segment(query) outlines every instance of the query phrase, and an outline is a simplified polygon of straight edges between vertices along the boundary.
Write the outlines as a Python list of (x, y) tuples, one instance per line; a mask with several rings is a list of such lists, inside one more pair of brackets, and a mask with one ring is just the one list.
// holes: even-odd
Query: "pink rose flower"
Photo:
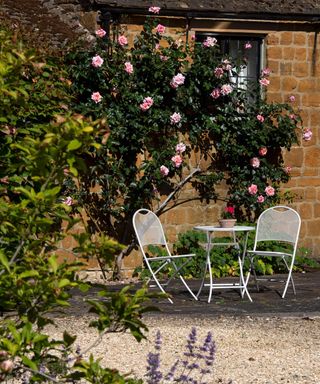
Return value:
[(150, 7), (149, 7), (148, 11), (151, 13), (155, 14), (159, 14), (161, 8), (160, 7), (152, 6)]
[(296, 99), (294, 95), (290, 95), (292, 96), (289, 96), (289, 101), (291, 102), (295, 102)]
[(125, 70), (128, 74), (132, 74), (133, 72), (133, 65), (129, 62), (125, 62), (124, 67), (125, 65)]
[(169, 174), (169, 170), (166, 166), (162, 165), (161, 164), (160, 171), (161, 175), (163, 176), (167, 176)]
[(221, 78), (223, 76), (224, 72), (223, 68), (219, 67), (216, 67), (214, 71), (214, 73), (217, 78)]
[(260, 123), (264, 122), (265, 118), (262, 116), (264, 115), (258, 114), (256, 117), (258, 121), (262, 122)]
[(254, 195), (258, 192), (258, 188), (257, 185), (253, 184), (251, 184), (248, 188), (248, 190), (249, 194)]
[(11, 360), (6, 359), (8, 360), (3, 360), (0, 365), (0, 370), (6, 373), (8, 373), (12, 371), (14, 367), (14, 362)]
[(127, 38), (123, 35), (122, 35), (118, 37), (118, 41), (119, 45), (123, 46), (128, 44), (128, 42)]
[(176, 48), (178, 48), (182, 46), (183, 44), (183, 43), (182, 39), (176, 39), (174, 44)]
[(226, 59), (222, 61), (223, 67), (224, 70), (226, 71), (230, 71), (232, 68), (232, 66), (229, 60), (227, 59)]
[(312, 132), (310, 128), (308, 128), (304, 130), (303, 135), (303, 139), (306, 141), (310, 141), (312, 137)]
[(156, 32), (159, 34), (161, 34), (165, 33), (165, 26), (161, 25), (163, 24), (158, 24), (156, 28)]
[(272, 186), (268, 186), (265, 188), (265, 192), (267, 196), (274, 196), (275, 192), (275, 190)]
[(296, 120), (296, 115), (294, 114), (289, 114), (289, 118), (292, 120)]
[(179, 168), (181, 165), (183, 161), (180, 155), (176, 155), (172, 157), (171, 160), (176, 168)]
[(181, 153), (185, 152), (186, 148), (186, 145), (183, 143), (181, 142), (177, 144), (175, 148), (176, 152), (181, 154)]
[(205, 41), (203, 42), (203, 46), (206, 47), (212, 47), (216, 45), (217, 43), (217, 39), (213, 37), (207, 37)]
[(192, 35), (191, 36), (191, 40), (194, 41), (195, 41), (196, 38), (194, 34)]
[(263, 70), (262, 68), (261, 75), (264, 76), (269, 76), (271, 73), (271, 69), (269, 68), (264, 68)]
[(244, 46), (245, 49), (251, 49), (252, 48), (252, 44), (250, 42), (246, 42)]
[(221, 93), (219, 88), (216, 88), (211, 92), (210, 96), (215, 99), (219, 98), (221, 94)]
[(9, 184), (9, 178), (10, 177), (6, 176), (2, 178), (0, 178), (0, 183), (5, 184)]
[(221, 86), (221, 94), (225, 96), (226, 95), (230, 94), (233, 90), (232, 86), (229, 84), (225, 84)]
[(101, 67), (104, 61), (103, 58), (102, 58), (98, 55), (97, 55), (93, 57), (92, 60), (92, 66), (94, 66), (96, 68)]
[(95, 35), (101, 38), (102, 38), (106, 35), (106, 31), (104, 29), (100, 28), (101, 29), (96, 30)]
[(267, 148), (265, 147), (261, 147), (259, 150), (259, 155), (261, 156), (265, 156), (267, 153)]
[(166, 61), (170, 58), (169, 57), (164, 55), (160, 55), (160, 60), (165, 62)]
[(68, 196), (67, 198), (63, 200), (63, 203), (69, 206), (72, 206), (73, 205), (73, 201), (72, 197)]
[(153, 99), (150, 97), (146, 97), (140, 105), (140, 109), (143, 111), (145, 111), (149, 109), (153, 104)]
[(250, 161), (250, 165), (254, 168), (259, 168), (260, 164), (260, 160), (256, 157), (252, 158)]
[(270, 80), (266, 78), (261, 78), (259, 81), (259, 83), (263, 86), (268, 86), (270, 84)]
[(1, 131), (5, 134), (8, 135), (12, 135), (16, 134), (17, 130), (15, 127), (6, 125), (2, 128), (5, 128)]
[(262, 203), (266, 200), (265, 199), (263, 195), (259, 195), (257, 198), (257, 202), (260, 203)]
[(179, 87), (177, 86), (183, 85), (185, 80), (185, 76), (180, 73), (176, 75), (172, 78), (172, 79), (170, 83), (171, 87), (175, 89)]
[(101, 94), (98, 92), (93, 92), (91, 96), (91, 99), (96, 103), (97, 103), (101, 102), (102, 98)]
[(286, 166), (284, 169), (284, 170), (288, 175), (290, 173), (292, 169), (291, 166)]
[(170, 120), (171, 124), (176, 124), (180, 122), (181, 118), (181, 114), (179, 113), (174, 112), (170, 117)]

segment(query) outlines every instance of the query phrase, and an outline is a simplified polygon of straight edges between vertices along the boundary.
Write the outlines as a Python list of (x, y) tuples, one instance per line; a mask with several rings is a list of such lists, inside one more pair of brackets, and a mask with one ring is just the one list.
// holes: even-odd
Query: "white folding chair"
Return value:
[[(152, 276), (147, 283), (149, 283), (153, 280), (162, 292), (166, 294), (164, 287), (168, 285), (173, 280), (174, 276), (178, 276), (193, 298), (197, 301), (197, 298), (187, 284), (180, 272), (182, 269), (190, 260), (196, 254), (172, 255), (169, 249), (164, 233), (162, 225), (158, 217), (151, 211), (147, 209), (140, 209), (133, 215), (133, 225), (138, 242), (145, 262)], [(149, 245), (162, 246), (165, 250), (166, 256), (158, 256), (148, 257), (146, 250)], [(173, 270), (174, 270), (172, 276), (166, 281), (160, 282), (158, 276), (165, 266), (172, 266)], [(182, 259), (186, 259), (181, 265), (177, 265), (176, 261)], [(154, 271), (153, 264), (159, 263)], [(173, 303), (172, 299), (168, 298), (171, 304)]]
[[(295, 295), (296, 292), (292, 275), (292, 271), (294, 264), (300, 230), (301, 224), (301, 219), (298, 213), (294, 209), (280, 205), (269, 208), (262, 212), (258, 219), (257, 223), (256, 232), (253, 250), (248, 250), (246, 255), (250, 260), (250, 270), (253, 274), (258, 291), (259, 289), (258, 281), (263, 279), (258, 279), (254, 267), (254, 259), (261, 257), (277, 257), (282, 259), (288, 271), (288, 277), (287, 277), (284, 290), (282, 294), (282, 298), (285, 297), (290, 281)], [(286, 245), (289, 247), (284, 251), (273, 251), (265, 250), (265, 248), (269, 242), (276, 242), (280, 244)], [(264, 250), (261, 250), (261, 244), (263, 241)], [(247, 279), (250, 277), (250, 271)]]

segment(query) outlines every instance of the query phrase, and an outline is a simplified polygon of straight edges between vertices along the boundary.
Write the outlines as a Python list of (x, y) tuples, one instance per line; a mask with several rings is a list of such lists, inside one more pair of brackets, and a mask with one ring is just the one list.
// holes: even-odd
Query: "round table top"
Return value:
[(194, 229), (197, 230), (208, 232), (239, 232), (243, 231), (243, 232), (256, 230), (254, 226), (245, 226), (237, 225), (232, 227), (226, 228), (221, 227), (218, 225), (198, 225), (200, 226), (195, 226)]

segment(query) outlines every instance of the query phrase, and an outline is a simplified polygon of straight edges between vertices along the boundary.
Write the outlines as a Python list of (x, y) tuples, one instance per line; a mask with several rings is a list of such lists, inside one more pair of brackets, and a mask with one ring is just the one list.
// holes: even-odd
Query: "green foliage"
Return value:
[[(186, 275), (195, 278), (201, 278), (203, 275), (203, 271), (206, 261), (206, 235), (197, 231), (191, 231), (193, 230), (178, 235), (178, 241), (174, 244), (174, 248), (177, 253), (185, 253), (189, 248), (189, 252), (197, 254), (196, 256), (186, 267)], [(237, 259), (237, 250), (235, 250), (231, 247), (221, 246), (213, 246), (211, 252), (211, 268), (213, 277), (234, 276), (239, 276), (239, 267)], [(214, 240), (217, 242), (230, 242), (230, 238), (220, 238)]]
[(141, 380), (137, 380), (120, 375), (116, 370), (101, 367), (99, 360), (94, 360), (94, 358), (91, 354), (88, 361), (80, 359), (76, 362), (75, 367), (75, 371), (69, 377), (70, 379), (79, 381), (85, 379), (88, 383), (92, 383), (123, 384), (141, 384), (144, 382)]
[(66, 81), (65, 74), (61, 69), (57, 70), (59, 64), (55, 58), (48, 58), (43, 55), (40, 56), (34, 49), (26, 48), (16, 35), (12, 35), (5, 28), (1, 28), (0, 34), (1, 48), (0, 55), (1, 59), (0, 72), (0, 93), (1, 103), (0, 110), (2, 129), (12, 132), (13, 128), (30, 126), (34, 123), (44, 123), (49, 122), (53, 114), (62, 112), (67, 108), (66, 99), (66, 93), (70, 83)]
[[(189, 251), (196, 254), (195, 263), (191, 263), (186, 266), (185, 273), (190, 277), (197, 278), (202, 277), (202, 271), (201, 266), (205, 265), (206, 249), (205, 251), (206, 239), (205, 235), (196, 231), (188, 231), (179, 235), (178, 240), (174, 245), (175, 252), (182, 253)], [(239, 276), (238, 251), (232, 247), (220, 246), (213, 246), (211, 252), (211, 260), (212, 274), (214, 277)], [(286, 267), (279, 258), (266, 257), (256, 261), (255, 269), (258, 274), (265, 275), (271, 275), (275, 273), (281, 273), (286, 271)], [(309, 250), (301, 247), (297, 252), (294, 269), (296, 271), (303, 271), (306, 267), (319, 268), (319, 263), (308, 256)], [(267, 249), (273, 251), (285, 251), (289, 249), (284, 245), (276, 242), (269, 242), (269, 244), (261, 244), (260, 250)], [(254, 241), (254, 234), (252, 231), (249, 236), (247, 245), (248, 249), (252, 249)], [(231, 239), (226, 237), (214, 239), (214, 242), (227, 243)], [(241, 233), (238, 237), (241, 245)], [(247, 264), (245, 268), (250, 267)]]
[(106, 300), (100, 301), (87, 300), (92, 305), (91, 312), (95, 313), (99, 315), (99, 319), (91, 322), (91, 325), (102, 331), (107, 328), (115, 332), (122, 332), (129, 329), (134, 337), (139, 341), (143, 338), (145, 338), (141, 331), (142, 329), (147, 330), (147, 328), (141, 321), (142, 316), (145, 312), (157, 310), (155, 307), (145, 306), (141, 306), (146, 302), (146, 298), (152, 295), (147, 295), (147, 291), (145, 288), (137, 290), (134, 294), (130, 294), (129, 291), (130, 287), (128, 286), (118, 292), (112, 293), (105, 290), (100, 292), (98, 295), (107, 299)]
[[(2, 317), (0, 323), (0, 381), (14, 381), (28, 380), (32, 383), (51, 382), (73, 382), (84, 379), (88, 382), (123, 383), (136, 383), (133, 379), (124, 377), (116, 371), (103, 367), (97, 359), (80, 357), (74, 345), (76, 337), (64, 332), (60, 340), (51, 339), (44, 331), (45, 325), (55, 321), (50, 312), (60, 310), (69, 305), (73, 289), (87, 290), (89, 286), (78, 280), (78, 270), (84, 265), (78, 261), (81, 255), (82, 260), (97, 257), (109, 265), (113, 262), (114, 254), (123, 248), (119, 243), (105, 235), (86, 233), (86, 223), (76, 202), (67, 195), (63, 185), (67, 173), (70, 178), (75, 178), (86, 170), (86, 159), (100, 148), (106, 129), (104, 120), (93, 120), (69, 111), (68, 103), (69, 97), (63, 72), (59, 65), (54, 65), (56, 58), (42, 63), (36, 53), (32, 53), (0, 26), (0, 149), (1, 157), (0, 180), (0, 298)], [(97, 342), (101, 333), (129, 329), (137, 340), (141, 340), (147, 330), (141, 319), (141, 315), (152, 308), (143, 305), (149, 299), (146, 290), (141, 290), (133, 295), (125, 290), (107, 297), (112, 299), (105, 305), (99, 306), (96, 300), (93, 310), (98, 313), (97, 328)], [(68, 235), (78, 241), (77, 247), (66, 250), (62, 248), (62, 242)], [(61, 251), (70, 253), (77, 258), (75, 262), (61, 260), (66, 256)], [(83, 228), (81, 235), (76, 235), (81, 221)]]
[[(124, 34), (118, 24), (114, 26), (112, 39), (100, 38), (94, 46), (70, 51), (66, 60), (71, 78), (75, 101), (74, 107), (81, 113), (94, 119), (102, 117), (107, 119), (109, 129), (108, 140), (102, 140), (102, 146), (87, 159), (88, 169), (79, 176), (79, 185), (69, 186), (69, 191), (85, 209), (90, 219), (90, 231), (97, 232), (104, 231), (124, 244), (129, 244), (134, 239), (130, 220), (135, 210), (142, 207), (152, 207), (159, 215), (168, 206), (184, 201), (181, 191), (188, 182), (196, 190), (191, 199), (199, 199), (208, 201), (226, 197), (217, 195), (216, 187), (223, 180), (228, 187), (227, 198), (235, 207), (237, 219), (254, 220), (263, 209), (289, 196), (280, 196), (280, 186), (291, 178), (282, 158), (282, 148), (290, 149), (298, 141), (301, 118), (291, 103), (285, 104), (268, 103), (260, 98), (261, 90), (260, 84), (249, 85), (248, 89), (234, 87), (232, 80), (246, 64), (241, 57), (238, 63), (227, 57), (223, 57), (217, 44), (206, 46), (199, 42), (184, 44), (156, 31), (158, 20), (148, 16), (142, 31), (135, 37), (133, 45), (122, 44), (116, 39)], [(259, 159), (259, 166), (252, 166), (251, 160), (255, 158)], [(173, 161), (172, 156), (180, 156), (181, 164)], [(183, 141), (187, 146), (182, 149), (176, 146)], [(256, 192), (250, 193), (248, 187), (256, 186)], [(270, 74), (265, 70), (260, 76), (267, 78)], [(96, 64), (97, 55), (104, 61)], [(145, 98), (151, 98), (151, 104), (146, 104)], [(179, 114), (178, 120), (173, 119), (174, 114)], [(214, 72), (218, 67), (220, 76)]]

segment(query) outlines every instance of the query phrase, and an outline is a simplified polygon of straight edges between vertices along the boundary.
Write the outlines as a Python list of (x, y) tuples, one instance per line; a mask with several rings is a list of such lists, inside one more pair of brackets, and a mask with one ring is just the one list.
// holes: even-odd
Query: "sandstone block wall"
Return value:
[[(267, 92), (267, 97), (270, 102), (287, 102), (290, 95), (296, 96), (295, 106), (300, 109), (304, 127), (311, 129), (313, 133), (312, 140), (304, 141), (301, 134), (300, 144), (285, 152), (285, 163), (292, 167), (292, 178), (289, 183), (283, 186), (283, 191), (289, 191), (295, 196), (293, 201), (290, 205), (300, 213), (302, 220), (302, 226), (299, 244), (299, 248), (305, 248), (310, 257), (320, 258), (320, 146), (319, 142), (320, 130), (320, 37), (307, 26), (284, 23), (275, 25), (271, 23), (242, 23), (237, 22), (223, 23), (194, 21), (191, 25), (191, 30), (212, 31), (226, 33), (236, 33), (256, 34), (264, 36), (264, 48), (265, 52), (264, 66), (272, 68), (271, 82)], [(165, 227), (169, 240), (173, 243), (177, 238), (178, 233), (191, 229), (196, 225), (212, 223), (216, 223), (221, 213), (221, 203), (212, 203), (208, 205), (193, 201), (182, 205), (162, 215), (161, 219)], [(127, 26), (129, 35), (138, 31), (139, 26), (135, 25)], [(168, 25), (172, 25), (172, 19)], [(182, 20), (180, 25), (183, 29)], [(172, 28), (168, 30), (175, 32)]]
[(292, 168), (292, 178), (289, 183), (284, 186), (283, 190), (289, 190), (297, 196), (293, 204), (302, 217), (301, 245), (310, 249), (316, 258), (320, 253), (320, 214), (320, 146), (319, 142), (320, 128), (320, 42), (317, 33), (309, 31), (281, 31), (269, 33), (266, 39), (266, 54), (268, 66), (272, 69), (271, 86), (268, 93), (269, 100), (286, 101), (290, 95), (296, 95), (296, 105), (301, 109), (304, 125), (312, 130), (313, 134), (311, 141), (301, 141), (300, 145), (295, 147), (285, 155), (285, 160)]

